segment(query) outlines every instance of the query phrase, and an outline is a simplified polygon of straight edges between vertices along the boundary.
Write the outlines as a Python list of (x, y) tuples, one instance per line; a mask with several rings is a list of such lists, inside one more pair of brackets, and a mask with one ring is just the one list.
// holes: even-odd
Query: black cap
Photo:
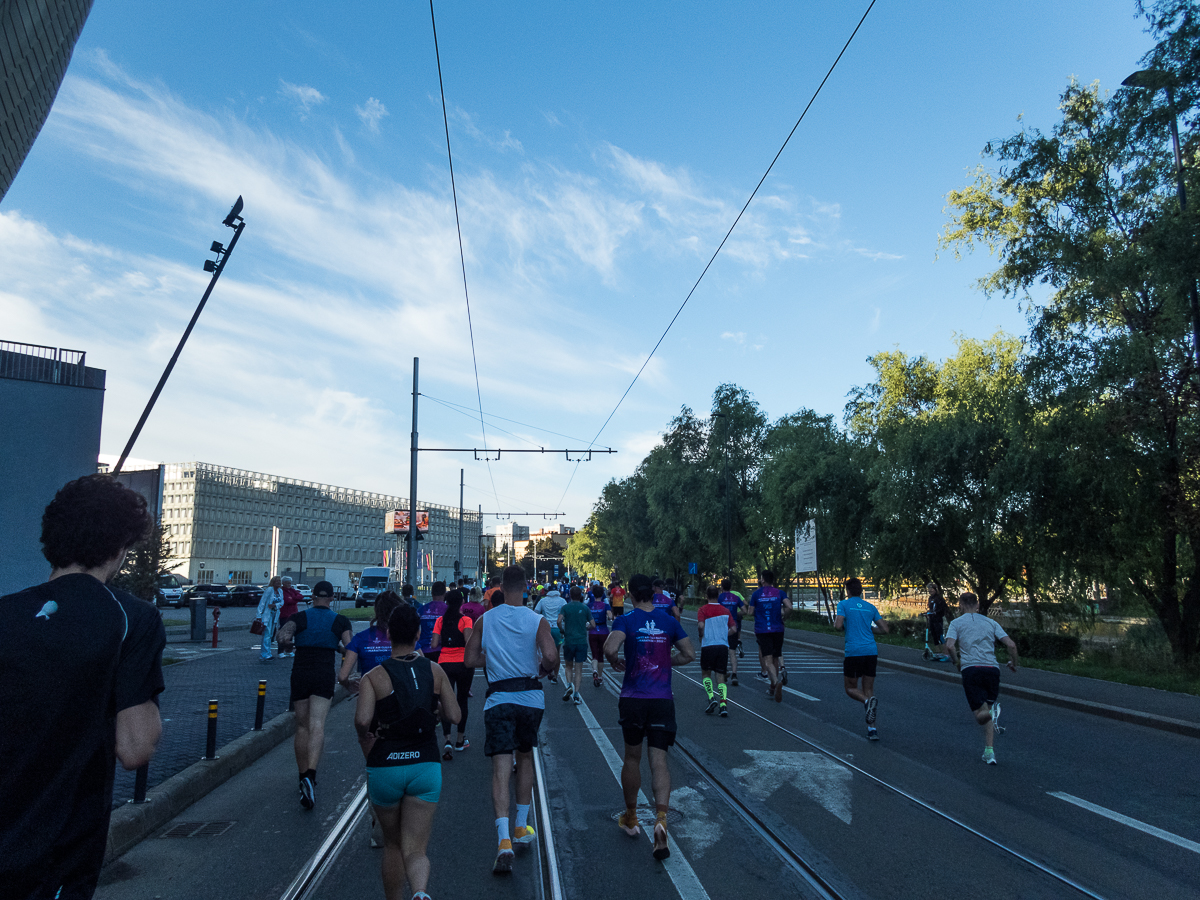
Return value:
[(320, 581), (313, 587), (313, 596), (328, 597), (332, 597), (334, 594), (334, 587), (329, 581)]

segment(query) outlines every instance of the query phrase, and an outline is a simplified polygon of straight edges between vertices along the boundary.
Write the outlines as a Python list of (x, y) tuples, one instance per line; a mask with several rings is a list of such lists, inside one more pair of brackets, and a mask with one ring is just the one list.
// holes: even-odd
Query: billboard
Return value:
[(802, 526), (798, 526), (795, 530), (796, 573), (818, 572), (817, 557), (817, 543), (816, 524), (815, 520), (810, 520)]
[[(396, 509), (388, 512), (385, 519), (385, 534), (406, 534), (409, 530), (409, 509)], [(418, 510), (416, 514), (417, 518), (417, 531), (424, 534), (429, 531), (430, 520), (428, 511)]]

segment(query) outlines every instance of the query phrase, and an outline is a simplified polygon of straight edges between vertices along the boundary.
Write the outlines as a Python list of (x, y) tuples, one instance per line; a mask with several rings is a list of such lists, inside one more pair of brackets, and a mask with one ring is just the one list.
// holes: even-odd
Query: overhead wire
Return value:
[[(460, 217), (457, 201), (456, 183), (454, 171), (444, 87), (436, 29), (433, 0), (430, 0), (431, 25), (438, 71), (439, 86), (443, 116), (457, 234), (472, 357), (482, 438), (485, 451), (487, 447), (487, 431), (483, 411), (477, 357), (473, 334), (473, 325), (471, 312)], [(485, 459), (494, 496), (496, 492), (494, 477), (489, 461)], [(495, 499), (499, 507), (498, 494)]]
[[(580, 438), (560, 433), (534, 425), (498, 415), (493, 413), (485, 413), (486, 417), (515, 424), (548, 434), (564, 438), (584, 444), (585, 439)], [(446, 406), (461, 409), (474, 409), (469, 407), (422, 393), (421, 396)], [(509, 434), (520, 439), (525, 440), (518, 435), (506, 431), (502, 433)], [(493, 425), (493, 431), (503, 431), (497, 427)], [(537, 446), (535, 442), (530, 442), (528, 442)], [(603, 449), (611, 449), (609, 446)]]
[[(590, 449), (599, 438), (619, 409), (662, 343), (730, 237), (789, 142), (852, 42), (875, 4), (876, 0), (872, 0), (814, 92), (799, 117), (731, 225), (647, 357), (589, 445)], [(578, 463), (572, 473), (558, 505), (561, 505), (578, 470)]]

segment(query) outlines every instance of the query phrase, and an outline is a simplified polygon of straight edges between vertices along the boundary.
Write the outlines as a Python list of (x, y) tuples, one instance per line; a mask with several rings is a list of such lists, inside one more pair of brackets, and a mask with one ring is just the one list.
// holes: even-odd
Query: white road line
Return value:
[[(662, 864), (683, 900), (709, 900), (709, 896), (672, 836), (668, 833), (668, 845), (672, 854)], [(616, 781), (620, 785), (623, 762), (584, 700), (578, 708), (586, 727), (604, 756)], [(639, 791), (638, 802), (650, 806), (644, 791)], [(642, 828), (643, 832), (653, 845), (653, 831)]]
[(815, 702), (821, 702), (819, 698), (797, 691), (784, 685), (783, 690), (786, 692), (804, 699)]
[(1147, 834), (1158, 838), (1195, 853), (1200, 854), (1200, 843), (1194, 842), (1164, 830), (1063, 792), (1047, 792), (1052, 796)]

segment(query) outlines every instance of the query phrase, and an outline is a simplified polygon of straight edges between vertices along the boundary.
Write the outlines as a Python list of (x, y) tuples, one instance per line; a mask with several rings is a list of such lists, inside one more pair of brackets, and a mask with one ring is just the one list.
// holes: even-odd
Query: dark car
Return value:
[(234, 601), (228, 586), (221, 584), (198, 584), (188, 588), (183, 595), (184, 604), (190, 607), (194, 597), (203, 596), (208, 606), (213, 607), (224, 607)]
[(235, 585), (230, 589), (231, 603), (236, 606), (257, 606), (263, 594), (263, 589), (259, 586), (247, 584)]

